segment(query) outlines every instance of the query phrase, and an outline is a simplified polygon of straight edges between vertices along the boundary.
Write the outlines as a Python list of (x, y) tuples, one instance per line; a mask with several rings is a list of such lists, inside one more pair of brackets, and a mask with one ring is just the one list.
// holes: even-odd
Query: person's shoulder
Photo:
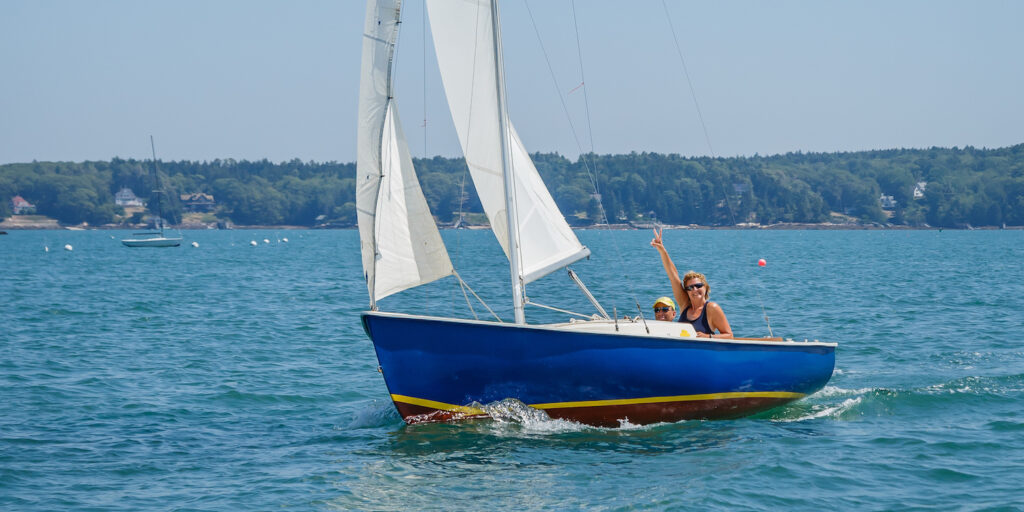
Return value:
[(709, 301), (706, 307), (711, 310), (718, 311), (722, 311), (721, 307), (718, 303), (713, 301)]

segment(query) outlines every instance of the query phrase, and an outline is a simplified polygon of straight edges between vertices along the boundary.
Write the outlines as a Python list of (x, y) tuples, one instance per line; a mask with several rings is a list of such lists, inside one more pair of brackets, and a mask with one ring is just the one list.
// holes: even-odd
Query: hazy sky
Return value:
[[(661, 0), (575, 0), (583, 74), (570, 0), (504, 0), (501, 7), (511, 117), (528, 150), (577, 155), (581, 149), (605, 153), (650, 151), (720, 156), (938, 146), (1000, 147), (1024, 142), (1024, 1), (795, 1), (689, 2), (666, 0), (711, 142), (704, 137)], [(357, 98), (365, 2), (361, 0), (314, 1), (206, 0), (1, 0), (0, 5), (0, 163), (58, 160), (74, 161), (149, 157), (149, 134), (155, 137), (158, 157), (165, 160), (245, 159), (355, 161)], [(423, 0), (406, 0), (398, 57), (397, 96), (413, 156), (460, 154), (445, 102), (429, 36), (424, 39)], [(580, 76), (585, 76), (591, 119), (586, 114)], [(539, 42), (545, 47), (556, 77), (550, 72)], [(570, 128), (570, 119), (581, 139), (578, 146)]]

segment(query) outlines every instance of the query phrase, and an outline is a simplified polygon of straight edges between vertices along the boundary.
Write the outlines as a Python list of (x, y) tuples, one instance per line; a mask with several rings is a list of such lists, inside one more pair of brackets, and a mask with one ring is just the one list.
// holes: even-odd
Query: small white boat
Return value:
[(180, 246), (183, 237), (169, 237), (165, 236), (162, 230), (157, 232), (134, 233), (131, 238), (122, 239), (122, 244), (129, 247), (175, 247)]
[(169, 237), (164, 234), (164, 224), (162, 204), (162, 196), (165, 192), (160, 186), (160, 175), (155, 153), (155, 146), (151, 135), (151, 148), (153, 152), (153, 159), (155, 179), (158, 189), (154, 191), (156, 195), (156, 211), (157, 215), (155, 221), (157, 230), (150, 232), (134, 233), (132, 237), (121, 240), (123, 245), (130, 247), (177, 247), (181, 245), (182, 237)]

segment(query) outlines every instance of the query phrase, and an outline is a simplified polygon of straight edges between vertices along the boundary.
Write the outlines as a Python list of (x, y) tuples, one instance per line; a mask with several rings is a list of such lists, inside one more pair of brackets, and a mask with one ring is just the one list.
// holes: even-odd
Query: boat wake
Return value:
[(542, 410), (531, 407), (519, 400), (512, 398), (507, 398), (500, 401), (484, 404), (475, 403), (471, 405), (485, 412), (487, 416), (497, 424), (516, 424), (526, 431), (534, 433), (552, 433), (575, 432), (596, 428), (572, 421), (561, 419), (554, 419)]
[(860, 406), (865, 403), (865, 399), (879, 392), (885, 393), (885, 390), (869, 388), (853, 389), (846, 389), (835, 386), (825, 386), (824, 388), (807, 399), (768, 413), (768, 417), (771, 421), (782, 422), (796, 422), (826, 418), (837, 419), (843, 419), (853, 415), (860, 415)]
[(995, 376), (966, 376), (934, 384), (909, 388), (870, 388), (848, 389), (835, 386), (827, 386), (817, 393), (803, 400), (769, 412), (764, 417), (772, 421), (788, 422), (823, 419), (847, 420), (862, 417), (899, 415), (910, 409), (945, 407), (961, 407), (965, 398), (969, 398), (972, 402), (985, 401), (992, 403), (1009, 403), (1017, 399), (1024, 391), (1024, 374)]
[(528, 406), (522, 401), (512, 398), (507, 398), (500, 401), (484, 404), (475, 403), (470, 406), (483, 410), (487, 417), (497, 429), (505, 429), (514, 425), (518, 430), (525, 433), (556, 434), (576, 432), (607, 432), (640, 431), (651, 430), (669, 424), (664, 422), (640, 425), (631, 423), (628, 419), (619, 420), (619, 425), (614, 427), (600, 427), (560, 418), (552, 418), (543, 410)]

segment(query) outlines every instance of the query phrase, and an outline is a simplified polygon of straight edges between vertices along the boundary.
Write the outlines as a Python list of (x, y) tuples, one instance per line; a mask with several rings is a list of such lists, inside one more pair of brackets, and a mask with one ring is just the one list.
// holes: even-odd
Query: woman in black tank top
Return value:
[(661, 229), (655, 229), (651, 245), (659, 251), (664, 268), (670, 280), (675, 298), (681, 309), (678, 321), (692, 324), (699, 337), (726, 338), (733, 338), (732, 331), (724, 312), (717, 303), (709, 301), (710, 286), (703, 274), (690, 271), (681, 280), (677, 270), (662, 242), (662, 233)]
[(679, 322), (692, 324), (696, 332), (708, 334), (713, 333), (707, 318), (707, 312), (708, 308), (705, 305), (700, 311), (696, 318), (692, 319), (693, 313), (692, 307), (689, 307), (682, 312), (677, 321)]

